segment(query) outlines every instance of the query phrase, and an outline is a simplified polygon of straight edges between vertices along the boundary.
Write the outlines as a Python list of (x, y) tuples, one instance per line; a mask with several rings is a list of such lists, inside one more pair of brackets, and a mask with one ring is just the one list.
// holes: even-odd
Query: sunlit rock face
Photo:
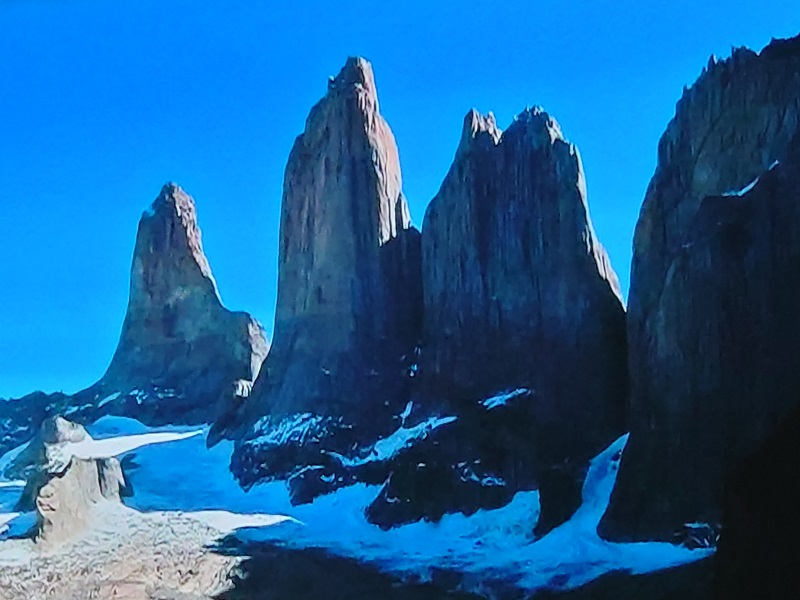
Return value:
[(670, 538), (686, 522), (719, 523), (724, 476), (797, 402), (800, 368), (796, 350), (800, 340), (800, 322), (796, 314), (800, 254), (797, 144), (791, 145), (800, 124), (800, 39), (773, 42), (759, 54), (740, 48), (727, 61), (711, 61), (696, 83), (686, 90), (659, 145), (658, 166), (648, 188), (635, 233), (628, 321), (631, 391), (631, 439), (610, 508), (601, 527), (605, 535), (620, 539)]
[[(220, 421), (215, 433), (243, 426), (245, 439), (234, 458), (233, 469), (246, 486), (259, 478), (312, 463), (320, 452), (319, 439), (327, 438), (327, 451), (345, 452), (357, 441), (392, 431), (392, 416), (401, 411), (409, 394), (405, 367), (411, 361), (420, 321), (419, 233), (411, 227), (407, 204), (402, 192), (398, 152), (392, 132), (380, 112), (371, 64), (361, 58), (350, 58), (338, 75), (329, 81), (327, 93), (311, 110), (303, 133), (295, 141), (286, 167), (281, 215), (277, 306), (273, 346), (244, 410)], [(287, 439), (278, 456), (252, 442), (271, 426), (279, 427), (282, 419), (301, 424), (307, 414), (308, 435)]]
[(17, 507), (21, 511), (35, 510), (37, 515), (35, 536), (38, 543), (53, 546), (70, 541), (88, 529), (96, 515), (95, 511), (102, 508), (102, 502), (119, 502), (121, 493), (126, 486), (119, 461), (115, 458), (73, 458), (65, 464), (57, 464), (49, 458), (63, 446), (80, 442), (88, 438), (86, 430), (80, 425), (55, 416), (44, 421), (36, 439), (32, 444), (32, 471), (28, 472), (27, 484)]
[(254, 381), (269, 348), (260, 324), (247, 313), (229, 311), (222, 306), (208, 261), (203, 251), (194, 200), (177, 185), (167, 184), (140, 220), (131, 271), (130, 298), (117, 349), (101, 382), (104, 389), (126, 391), (136, 388), (147, 391), (157, 388), (170, 391), (171, 396), (158, 400), (153, 408), (167, 416), (170, 411), (183, 419), (189, 418), (189, 413), (206, 413), (206, 420), (214, 420), (216, 410), (224, 408), (226, 397), (233, 397), (238, 381)]
[(389, 367), (395, 375), (403, 370), (400, 364), (389, 365), (382, 359), (390, 357), (396, 362), (414, 341), (419, 314), (418, 233), (410, 227), (408, 207), (402, 193), (398, 152), (392, 132), (380, 113), (372, 66), (362, 58), (351, 58), (329, 85), (327, 95), (310, 111), (303, 134), (298, 137), (289, 156), (285, 174), (281, 216), (278, 285), (274, 346), (252, 398), (273, 415), (309, 410), (323, 415), (368, 410), (378, 404), (364, 383), (381, 376)]

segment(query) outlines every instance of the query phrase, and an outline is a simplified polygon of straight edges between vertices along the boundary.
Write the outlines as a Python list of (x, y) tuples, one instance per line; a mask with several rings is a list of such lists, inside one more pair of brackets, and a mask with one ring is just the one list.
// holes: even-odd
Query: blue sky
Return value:
[(800, 32), (800, 2), (789, 0), (643, 2), (639, 0), (473, 2), (463, 1), (240, 2), (184, 0), (0, 0), (0, 351), (0, 397), (18, 396), (34, 389), (76, 391), (102, 376), (115, 347), (127, 303), (129, 268), (138, 218), (166, 181), (175, 180), (196, 198), (205, 248), (227, 307), (253, 312), (271, 332), (275, 299), (279, 203), (285, 160), (311, 106), (325, 93), (327, 77), (336, 73), (348, 55), (362, 55), (374, 62), (382, 110), (398, 139), (406, 193), (417, 225), (450, 164), (467, 109), (493, 110), (503, 127), (526, 105), (542, 105), (558, 119), (566, 136), (580, 147), (586, 172), (592, 218), (627, 293), (632, 233), (645, 188), (655, 166), (656, 144), (684, 87), (694, 81), (710, 55), (728, 56), (731, 46), (763, 47), (773, 37), (786, 37)]

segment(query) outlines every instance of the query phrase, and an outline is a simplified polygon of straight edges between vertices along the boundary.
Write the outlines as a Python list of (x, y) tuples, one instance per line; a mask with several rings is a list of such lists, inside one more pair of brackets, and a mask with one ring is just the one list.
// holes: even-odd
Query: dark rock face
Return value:
[[(451, 398), (460, 409), (504, 390), (525, 389), (515, 402), (480, 418), (497, 422), (491, 427), (500, 439), (484, 443), (485, 458), (516, 455), (518, 464), (502, 471), (510, 489), (529, 486), (518, 473), (532, 470), (542, 490), (544, 530), (564, 520), (579, 505), (582, 474), (588, 460), (622, 433), (627, 392), (626, 371), (625, 315), (615, 274), (589, 220), (583, 171), (577, 148), (565, 140), (556, 121), (540, 109), (524, 111), (504, 133), (499, 130), (491, 114), (484, 117), (473, 111), (466, 115), (462, 138), (452, 167), (426, 213), (422, 236), (424, 307), (424, 344), (420, 363), (422, 384), (430, 395)], [(475, 431), (467, 439), (486, 438)]]
[(796, 569), (800, 559), (800, 514), (797, 509), (800, 504), (800, 488), (792, 484), (800, 459), (800, 409), (795, 409), (769, 438), (753, 453), (747, 456), (726, 480), (722, 523), (723, 529), (715, 559), (714, 598), (721, 600), (742, 600), (756, 598), (775, 600), (794, 597), (800, 589), (800, 572)]
[(0, 452), (4, 452), (29, 440), (48, 416), (63, 414), (77, 422), (88, 422), (106, 414), (129, 415), (149, 424), (210, 422), (248, 394), (269, 347), (260, 324), (247, 313), (229, 311), (222, 306), (208, 262), (203, 252), (194, 201), (178, 186), (168, 183), (140, 220), (132, 265), (129, 303), (118, 346), (105, 375), (94, 385), (73, 395), (33, 393), (23, 398), (0, 403)]
[(658, 168), (650, 184), (636, 229), (628, 319), (631, 390), (631, 438), (610, 507), (601, 528), (606, 536), (625, 539), (670, 538), (685, 522), (719, 523), (724, 475), (769, 432), (796, 403), (800, 369), (796, 349), (800, 339), (800, 324), (796, 317), (800, 255), (797, 143), (790, 145), (800, 122), (800, 38), (772, 43), (758, 55), (748, 50), (736, 50), (730, 59), (710, 66), (678, 103), (676, 115), (660, 142)]
[[(338, 76), (330, 81), (327, 94), (311, 111), (303, 134), (296, 139), (285, 173), (280, 236), (278, 291), (274, 345), (243, 411), (221, 421), (215, 433), (243, 424), (250, 427), (234, 458), (233, 469), (245, 486), (266, 475), (259, 466), (267, 462), (272, 472), (290, 471), (318, 460), (319, 442), (324, 438), (333, 444), (326, 451), (345, 452), (362, 438), (389, 431), (393, 414), (399, 413), (409, 393), (405, 369), (418, 335), (420, 314), (419, 235), (411, 226), (406, 201), (402, 194), (398, 154), (393, 135), (380, 113), (372, 68), (364, 59), (350, 58)], [(282, 444), (256, 444), (264, 431), (289, 431)], [(313, 458), (306, 455), (311, 438), (317, 446)]]

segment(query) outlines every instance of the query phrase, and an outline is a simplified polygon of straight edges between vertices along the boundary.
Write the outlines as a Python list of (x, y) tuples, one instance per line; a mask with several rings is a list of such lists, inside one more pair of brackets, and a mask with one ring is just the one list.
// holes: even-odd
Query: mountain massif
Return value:
[[(593, 458), (606, 448), (622, 447), (607, 463), (620, 474), (598, 532), (615, 541), (659, 540), (720, 548), (713, 588), (720, 598), (733, 598), (764, 573), (771, 572), (769, 598), (797, 589), (788, 571), (799, 553), (780, 554), (780, 536), (800, 534), (794, 509), (779, 491), (796, 467), (800, 381), (800, 320), (796, 308), (800, 287), (800, 43), (800, 38), (775, 40), (759, 53), (739, 48), (726, 60), (711, 59), (696, 83), (685, 90), (658, 147), (658, 161), (636, 227), (627, 313), (611, 263), (591, 224), (582, 160), (553, 117), (540, 108), (525, 109), (502, 131), (492, 115), (468, 111), (451, 167), (425, 215), (421, 231), (414, 229), (403, 192), (398, 147), (381, 111), (372, 66), (362, 58), (350, 58), (311, 111), (289, 154), (283, 187), (274, 343), (271, 348), (254, 318), (223, 308), (201, 244), (194, 203), (178, 186), (168, 184), (140, 221), (132, 267), (130, 301), (117, 350), (105, 375), (93, 387), (72, 396), (36, 394), (0, 404), (0, 451), (28, 441), (46, 418), (62, 413), (81, 423), (118, 413), (149, 423), (203, 423), (211, 425), (210, 443), (233, 440), (231, 471), (246, 490), (269, 481), (286, 484), (293, 504), (305, 504), (357, 483), (377, 490), (364, 512), (369, 522), (386, 530), (410, 523), (508, 506), (520, 492), (538, 490), (540, 509), (530, 516), (530, 536), (537, 539), (569, 520), (586, 501), (585, 482)], [(668, 578), (678, 597), (708, 597), (710, 560)], [(631, 583), (623, 577), (608, 586), (615, 598)], [(639, 589), (663, 588), (658, 578), (638, 580)], [(693, 588), (688, 573), (701, 573), (703, 591)]]

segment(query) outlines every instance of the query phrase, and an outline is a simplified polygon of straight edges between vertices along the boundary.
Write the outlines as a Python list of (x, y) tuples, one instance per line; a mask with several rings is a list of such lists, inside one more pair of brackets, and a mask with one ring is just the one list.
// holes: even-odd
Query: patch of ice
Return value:
[(30, 442), (29, 441), (14, 448), (8, 451), (0, 457), (0, 478), (2, 478), (2, 474), (15, 459), (29, 446)]
[(490, 410), (506, 404), (511, 400), (522, 395), (529, 393), (529, 388), (519, 388), (512, 391), (506, 391), (486, 399), (480, 403), (488, 410)]
[(267, 527), (289, 521), (302, 524), (291, 517), (283, 515), (261, 514), (245, 514), (237, 513), (221, 510), (205, 510), (184, 513), (184, 515), (202, 522), (226, 534), (231, 533), (239, 529), (250, 528)]
[[(238, 486), (228, 469), (233, 443), (224, 441), (208, 449), (203, 436), (193, 436), (174, 443), (141, 447), (137, 454), (137, 465), (125, 472), (135, 493), (127, 502), (137, 509), (163, 511), (199, 511), (191, 515), (217, 528), (234, 531), (241, 540), (263, 540), (294, 548), (322, 548), (339, 555), (370, 563), (384, 570), (425, 579), (431, 578), (436, 570), (444, 568), (462, 573), (465, 591), (485, 592), (495, 582), (512, 582), (529, 593), (542, 588), (574, 588), (609, 572), (620, 570), (642, 573), (671, 567), (701, 559), (713, 553), (712, 549), (693, 550), (667, 543), (614, 544), (600, 539), (596, 532), (597, 524), (607, 506), (628, 436), (621, 437), (591, 461), (582, 492), (583, 503), (571, 520), (539, 540), (532, 535), (539, 513), (538, 492), (518, 492), (509, 504), (499, 509), (481, 510), (470, 516), (449, 513), (436, 523), (421, 521), (385, 531), (367, 522), (364, 512), (380, 491), (380, 487), (361, 484), (348, 486), (303, 505), (292, 506), (286, 484), (278, 481), (254, 486), (247, 494)], [(134, 420), (107, 416), (87, 428), (96, 438), (142, 432), (186, 431), (179, 427), (149, 429)]]
[[(726, 197), (739, 197), (743, 196), (753, 189), (757, 185), (760, 180), (760, 176), (757, 177), (746, 186), (739, 190), (733, 190), (725, 192), (722, 195)], [(780, 160), (775, 160), (769, 167), (766, 171), (771, 171), (775, 168), (780, 164)]]
[(107, 404), (115, 400), (121, 396), (121, 392), (117, 392), (110, 394), (105, 397), (97, 404), (97, 408), (101, 408)]
[(442, 426), (455, 421), (456, 417), (449, 416), (447, 417), (432, 417), (412, 427), (402, 426), (390, 435), (375, 442), (364, 457), (349, 458), (337, 453), (331, 452), (330, 455), (335, 457), (343, 466), (354, 467), (373, 462), (384, 462), (391, 459), (404, 449), (425, 438), (434, 430)]
[(413, 407), (413, 401), (409, 401), (404, 409), (400, 415), (401, 421), (401, 425), (405, 425), (407, 419), (410, 415), (412, 411)]
[(0, 539), (4, 539), (21, 536), (26, 534), (36, 525), (36, 513), (32, 511), (30, 512), (18, 512), (4, 513), (0, 514)]
[(63, 471), (73, 457), (85, 460), (111, 458), (148, 445), (176, 441), (204, 434), (202, 429), (183, 433), (173, 432), (160, 432), (129, 435), (97, 440), (87, 434), (86, 438), (78, 442), (69, 442), (61, 444), (47, 445), (46, 450), (47, 458), (50, 468), (57, 472)]
[(9, 481), (0, 481), (0, 488), (18, 488), (26, 486), (26, 482), (22, 480), (13, 480)]

